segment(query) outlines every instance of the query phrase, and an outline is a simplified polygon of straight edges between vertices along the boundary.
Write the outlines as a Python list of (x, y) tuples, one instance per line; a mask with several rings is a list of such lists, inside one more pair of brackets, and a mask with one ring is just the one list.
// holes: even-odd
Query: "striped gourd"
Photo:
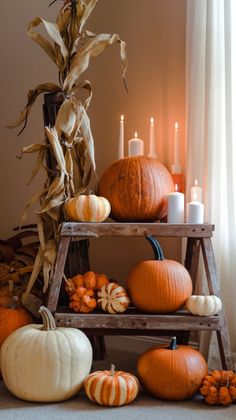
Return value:
[(65, 204), (64, 208), (66, 215), (70, 220), (78, 222), (101, 222), (105, 220), (109, 215), (111, 209), (109, 201), (106, 198), (97, 196), (92, 194), (86, 195), (81, 194), (77, 194), (76, 196), (67, 200)]
[(115, 366), (111, 364), (111, 370), (97, 371), (90, 374), (85, 378), (84, 382), (84, 386), (85, 392), (88, 398), (92, 401), (104, 406), (120, 406), (125, 405), (131, 403), (135, 399), (139, 392), (140, 387), (138, 379), (133, 375), (129, 373), (121, 371), (115, 371)]
[(104, 311), (110, 313), (124, 312), (127, 308), (129, 306), (130, 300), (126, 291), (123, 287), (117, 284), (118, 283), (111, 282), (111, 283), (104, 285), (101, 289), (101, 291), (98, 291), (98, 295), (97, 302), (99, 307)]

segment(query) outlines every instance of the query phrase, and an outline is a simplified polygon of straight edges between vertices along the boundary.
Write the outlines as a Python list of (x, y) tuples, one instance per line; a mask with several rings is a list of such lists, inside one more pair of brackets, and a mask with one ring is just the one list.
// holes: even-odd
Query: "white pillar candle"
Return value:
[(124, 158), (124, 115), (121, 115), (120, 121), (119, 134), (118, 154), (118, 159), (120, 159)]
[(150, 157), (157, 158), (156, 150), (155, 145), (155, 133), (154, 118), (151, 118), (150, 121), (150, 137), (149, 152), (148, 156)]
[(167, 222), (170, 223), (184, 223), (184, 194), (177, 191), (177, 185), (175, 185), (175, 191), (168, 194), (168, 200), (167, 198), (168, 205)]
[(135, 133), (135, 137), (129, 140), (128, 143), (128, 153), (129, 157), (135, 156), (139, 156), (144, 154), (144, 144), (143, 140), (139, 139), (137, 135), (137, 133)]
[(174, 163), (171, 168), (172, 174), (180, 174), (182, 171), (181, 164), (180, 166), (179, 159), (179, 126), (177, 121), (175, 124), (174, 141)]
[(202, 188), (198, 186), (198, 182), (196, 178), (195, 180), (195, 184), (192, 188), (191, 186), (191, 201), (195, 201), (202, 202)]
[(204, 223), (204, 204), (198, 201), (192, 201), (188, 203), (187, 204), (187, 218), (186, 223), (200, 224)]

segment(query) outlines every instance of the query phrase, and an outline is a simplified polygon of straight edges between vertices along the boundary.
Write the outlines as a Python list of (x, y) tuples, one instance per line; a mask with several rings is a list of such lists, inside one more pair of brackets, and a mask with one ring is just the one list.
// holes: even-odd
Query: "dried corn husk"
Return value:
[[(117, 34), (94, 34), (84, 29), (87, 20), (93, 11), (98, 0), (79, 0), (72, 2), (67, 0), (60, 10), (55, 23), (50, 22), (38, 16), (29, 23), (27, 33), (46, 53), (57, 66), (59, 73), (59, 85), (52, 83), (44, 83), (29, 91), (27, 104), (14, 124), (9, 127), (13, 128), (23, 124), (22, 132), (26, 125), (29, 113), (35, 101), (40, 94), (47, 92), (51, 93), (62, 92), (64, 100), (58, 111), (54, 127), (45, 127), (45, 136), (42, 144), (35, 143), (23, 148), (21, 158), (23, 154), (36, 153), (36, 160), (28, 184), (32, 181), (42, 167), (46, 170), (47, 176), (43, 190), (33, 196), (28, 202), (22, 218), (22, 224), (26, 220), (28, 208), (38, 202), (41, 208), (36, 211), (38, 217), (38, 228), (40, 244), (31, 275), (23, 299), (26, 307), (34, 306), (31, 290), (40, 272), (44, 274), (44, 283), (43, 292), (47, 291), (53, 271), (57, 247), (57, 237), (58, 225), (65, 220), (63, 210), (64, 202), (79, 193), (84, 193), (89, 190), (92, 175), (96, 175), (96, 167), (94, 141), (87, 112), (92, 96), (92, 89), (89, 80), (81, 80), (81, 76), (88, 67), (92, 58), (96, 57), (110, 46), (119, 44), (123, 78), (124, 78), (127, 67), (125, 44)], [(34, 30), (40, 25), (44, 26), (47, 38)], [(85, 89), (88, 95), (84, 101), (80, 99), (80, 89)], [(47, 164), (49, 154), (52, 158), (55, 167), (49, 168)], [(37, 302), (33, 310), (36, 309)]]
[(110, 46), (116, 43), (120, 43), (121, 58), (122, 62), (123, 76), (125, 75), (127, 67), (127, 62), (125, 52), (125, 43), (120, 39), (119, 35), (115, 34), (102, 34), (96, 35), (89, 32), (85, 33), (90, 36), (82, 47), (78, 49), (78, 51), (72, 59), (68, 74), (64, 82), (63, 86), (63, 90), (66, 92), (71, 91), (73, 87), (76, 83), (81, 75), (89, 67), (90, 59), (97, 56)]

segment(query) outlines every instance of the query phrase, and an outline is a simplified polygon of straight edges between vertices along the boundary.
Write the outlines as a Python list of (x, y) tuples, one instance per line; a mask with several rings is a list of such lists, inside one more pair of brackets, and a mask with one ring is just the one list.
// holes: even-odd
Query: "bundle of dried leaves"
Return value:
[[(41, 270), (43, 270), (44, 282), (43, 292), (46, 292), (52, 275), (57, 248), (57, 225), (63, 221), (63, 206), (66, 200), (78, 193), (84, 193), (88, 187), (91, 179), (91, 174), (96, 170), (94, 150), (94, 142), (90, 126), (90, 122), (87, 112), (92, 96), (92, 90), (90, 82), (81, 78), (83, 74), (89, 66), (91, 59), (97, 56), (110, 46), (119, 43), (123, 78), (125, 74), (127, 65), (125, 49), (125, 44), (117, 34), (96, 34), (84, 29), (87, 20), (94, 9), (98, 0), (64, 0), (64, 5), (60, 10), (55, 24), (38, 17), (31, 21), (28, 27), (28, 34), (46, 53), (56, 65), (59, 71), (59, 84), (49, 83), (42, 84), (28, 92), (28, 101), (15, 124), (8, 127), (13, 128), (23, 125), (22, 131), (26, 125), (29, 113), (35, 101), (40, 94), (49, 92), (53, 93), (62, 92), (64, 100), (57, 115), (54, 127), (45, 127), (45, 137), (41, 144), (32, 144), (23, 148), (23, 153), (36, 153), (37, 157), (30, 179), (30, 183), (40, 169), (46, 167), (47, 176), (43, 190), (30, 199), (26, 206), (26, 210), (37, 201), (41, 204), (38, 213), (38, 230), (40, 245), (33, 269), (24, 298), (26, 302), (32, 288)], [(49, 149), (56, 162), (56, 174), (53, 178), (48, 168), (46, 159)], [(36, 26), (42, 24), (50, 40), (35, 31)], [(83, 102), (80, 98), (80, 89), (86, 89), (87, 97)], [(23, 221), (27, 215), (25, 211)]]

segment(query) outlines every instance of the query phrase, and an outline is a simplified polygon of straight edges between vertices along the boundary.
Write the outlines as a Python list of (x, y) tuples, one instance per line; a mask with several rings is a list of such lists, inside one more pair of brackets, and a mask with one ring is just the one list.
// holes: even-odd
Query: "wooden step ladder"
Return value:
[(58, 250), (54, 273), (50, 286), (47, 299), (47, 305), (53, 314), (57, 325), (62, 326), (79, 328), (88, 334), (107, 335), (115, 334), (130, 335), (179, 335), (183, 343), (188, 344), (190, 331), (216, 331), (222, 365), (223, 369), (234, 370), (234, 367), (227, 324), (224, 309), (216, 316), (195, 316), (183, 309), (173, 314), (162, 315), (158, 314), (153, 315), (143, 313), (134, 308), (128, 309), (125, 313), (113, 315), (104, 313), (98, 310), (88, 314), (72, 313), (68, 307), (60, 307), (58, 303), (63, 279), (63, 275), (70, 242), (89, 238), (128, 236), (144, 236), (150, 234), (156, 237), (178, 237), (187, 238), (185, 265), (191, 276), (193, 284), (193, 295), (197, 289), (197, 276), (200, 252), (202, 252), (209, 293), (221, 297), (214, 254), (211, 239), (215, 228), (210, 224), (179, 224), (157, 223), (75, 223), (67, 222), (60, 225)]

